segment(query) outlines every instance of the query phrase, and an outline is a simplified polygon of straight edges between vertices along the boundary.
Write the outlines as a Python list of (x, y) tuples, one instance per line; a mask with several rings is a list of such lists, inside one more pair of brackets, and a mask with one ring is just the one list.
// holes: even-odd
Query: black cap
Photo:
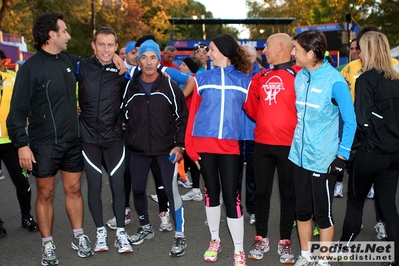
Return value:
[(146, 35), (141, 37), (136, 41), (135, 48), (139, 47), (143, 44), (142, 43), (148, 40), (154, 40), (152, 41), (156, 42), (155, 37), (154, 35), (150, 34)]

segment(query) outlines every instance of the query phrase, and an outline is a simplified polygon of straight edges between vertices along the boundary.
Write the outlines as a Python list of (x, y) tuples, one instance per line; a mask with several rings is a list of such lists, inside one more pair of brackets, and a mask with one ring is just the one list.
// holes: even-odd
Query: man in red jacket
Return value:
[(263, 70), (253, 77), (244, 108), (248, 115), (256, 121), (255, 132), (254, 161), (254, 174), (256, 186), (255, 214), (256, 218), (256, 236), (249, 257), (256, 260), (262, 259), (264, 254), (271, 248), (267, 237), (271, 195), (275, 169), (277, 169), (281, 202), (280, 239), (278, 246), (278, 252), (280, 256), (280, 262), (284, 264), (294, 262), (294, 256), (291, 251), (291, 240), (292, 224), (295, 218), (295, 200), (293, 182), (292, 163), (287, 159), (292, 141), (297, 120), (295, 101), (294, 79), (300, 68), (293, 64), (290, 54), (293, 47), (291, 39), (288, 34), (278, 33), (269, 37), (263, 52), (266, 56), (267, 61), (273, 68)]

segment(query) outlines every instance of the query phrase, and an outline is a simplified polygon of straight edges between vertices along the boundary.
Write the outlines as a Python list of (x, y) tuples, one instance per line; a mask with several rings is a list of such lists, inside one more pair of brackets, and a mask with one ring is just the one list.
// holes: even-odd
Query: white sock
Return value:
[(306, 258), (306, 260), (310, 261), (310, 251), (305, 251), (301, 250), (301, 256), (305, 258)]
[(229, 229), (234, 245), (234, 252), (240, 252), (244, 250), (243, 242), (244, 236), (244, 220), (242, 215), (240, 218), (227, 218), (227, 222)]
[(43, 247), (45, 243), (49, 242), (53, 242), (53, 240), (52, 236), (50, 236), (48, 237), (42, 238), (42, 245)]
[(328, 266), (329, 264), (328, 265), (328, 260), (319, 260), (317, 265)]
[(213, 207), (205, 207), (206, 217), (207, 217), (208, 225), (211, 236), (211, 240), (215, 240), (220, 241), (219, 231), (220, 223), (221, 209), (220, 204), (219, 206)]
[(195, 193), (200, 193), (200, 189), (198, 188), (194, 188), (191, 190)]

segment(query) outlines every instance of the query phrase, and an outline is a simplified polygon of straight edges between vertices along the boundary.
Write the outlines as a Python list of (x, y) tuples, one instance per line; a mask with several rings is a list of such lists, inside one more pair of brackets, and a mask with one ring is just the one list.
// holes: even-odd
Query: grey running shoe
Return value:
[[(130, 224), (131, 220), (131, 211), (129, 207), (126, 207), (125, 210), (125, 219), (124, 224), (126, 225)], [(116, 218), (114, 215), (114, 217), (108, 220), (106, 224), (111, 229), (116, 230), (117, 226)]]
[(152, 239), (154, 236), (154, 232), (152, 227), (151, 225), (149, 229), (146, 229), (141, 226), (140, 226), (135, 234), (130, 237), (130, 241), (133, 245), (137, 245), (141, 244), (144, 240), (145, 239)]
[(158, 214), (160, 218), (161, 222), (159, 229), (159, 231), (163, 232), (164, 231), (172, 231), (173, 227), (170, 217), (169, 212), (165, 211), (163, 212), (161, 212)]
[(187, 180), (184, 179), (179, 176), (178, 179), (178, 185), (182, 185), (185, 188), (192, 188), (193, 183), (188, 180), (188, 177)]
[(96, 235), (97, 240), (95, 244), (94, 252), (99, 252), (108, 251), (109, 249), (107, 245), (107, 231), (104, 227), (104, 229), (97, 230), (97, 237)]
[(186, 251), (187, 245), (186, 238), (184, 237), (178, 236), (180, 237), (175, 237), (174, 240), (172, 248), (169, 254), (171, 256), (177, 257), (182, 256), (185, 254), (185, 249)]
[(117, 248), (119, 253), (126, 253), (133, 252), (133, 249), (129, 241), (129, 237), (126, 232), (127, 231), (122, 231), (116, 234), (114, 246)]
[(55, 254), (56, 247), (55, 246), (53, 243), (54, 242), (48, 241), (50, 242), (46, 242), (42, 248), (42, 256), (41, 265), (45, 266), (52, 265), (57, 265), (59, 262)]
[(294, 256), (291, 250), (291, 240), (287, 239), (282, 239), (284, 240), (280, 240), (278, 244), (278, 253), (280, 256), (280, 263), (285, 264), (292, 264), (296, 261), (295, 260)]
[(315, 266), (317, 262), (309, 261), (304, 257), (300, 255), (300, 257), (299, 255), (294, 266)]
[(251, 249), (249, 253), (249, 258), (252, 259), (256, 260), (260, 260), (263, 258), (263, 254), (269, 251), (270, 249), (269, 239), (267, 237), (265, 241), (264, 241), (262, 236), (255, 236), (255, 239)]
[(0, 170), (0, 180), (6, 179), (5, 178), (5, 176), (2, 170)]
[(384, 239), (388, 238), (387, 237), (385, 226), (385, 223), (382, 221), (378, 221), (380, 222), (377, 222), (374, 228), (377, 234), (377, 238), (381, 240)]
[(200, 192), (195, 192), (192, 190), (186, 193), (186, 194), (181, 196), (182, 200), (185, 201), (192, 201), (190, 200), (197, 201), (201, 201), (203, 200), (203, 196), (201, 192), (199, 191)]
[(88, 236), (83, 234), (79, 234), (76, 238), (74, 237), (71, 243), (71, 245), (72, 249), (76, 250), (79, 257), (84, 258), (88, 257), (94, 254), (94, 253), (93, 249), (89, 246), (90, 241)]

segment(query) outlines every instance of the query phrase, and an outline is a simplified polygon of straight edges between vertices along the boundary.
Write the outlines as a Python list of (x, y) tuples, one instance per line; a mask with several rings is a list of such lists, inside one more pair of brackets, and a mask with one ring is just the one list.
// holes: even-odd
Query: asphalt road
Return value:
[[(156, 231), (154, 239), (146, 240), (140, 245), (134, 247), (134, 253), (119, 254), (113, 246), (115, 231), (108, 229), (108, 243), (110, 250), (106, 252), (97, 253), (92, 257), (81, 259), (70, 246), (72, 232), (64, 206), (64, 193), (60, 176), (58, 174), (56, 178), (54, 201), (54, 218), (53, 237), (57, 248), (56, 253), (61, 265), (130, 265), (147, 266), (158, 265), (162, 266), (183, 265), (208, 265), (203, 259), (203, 254), (207, 247), (210, 240), (210, 235), (205, 220), (204, 202), (185, 202), (186, 237), (188, 245), (185, 256), (177, 258), (169, 257), (174, 235), (173, 231), (166, 233), (157, 231), (159, 223), (157, 203), (149, 199), (149, 207), (150, 219)], [(0, 265), (21, 266), (40, 265), (41, 255), (41, 237), (38, 231), (30, 232), (20, 227), (20, 213), (14, 187), (4, 166), (5, 180), (0, 181), (0, 217), (4, 222), (8, 235), (0, 239)], [(264, 265), (280, 265), (277, 250), (277, 243), (279, 239), (279, 197), (276, 181), (273, 190), (269, 228), (270, 250), (261, 261), (247, 260), (247, 266)], [(220, 233), (223, 244), (223, 249), (214, 265), (233, 265), (233, 245), (226, 225), (225, 212), (222, 211)], [(373, 228), (375, 224), (375, 215), (373, 209), (373, 200), (367, 200), (364, 212), (363, 229), (357, 240), (377, 241), (376, 234)], [(87, 205), (87, 184), (85, 174), (82, 179), (82, 191), (85, 203), (84, 226), (85, 233), (90, 237), (93, 246), (96, 239), (96, 229)], [(334, 199), (333, 207), (334, 219), (336, 224), (335, 239), (339, 238), (345, 213), (347, 196), (345, 192), (344, 197)], [(113, 216), (111, 206), (111, 198), (108, 177), (104, 175), (102, 193), (104, 216), (104, 223)], [(244, 206), (245, 218), (245, 250), (247, 255), (252, 245), (255, 231), (254, 225), (249, 225), (249, 217)], [(139, 226), (138, 220), (133, 209), (132, 216), (132, 222), (125, 227), (129, 235), (134, 234)], [(292, 234), (292, 248), (296, 257), (299, 253), (299, 243), (296, 228)], [(29, 177), (33, 193), (32, 200), (32, 214), (34, 214), (34, 206), (36, 183), (34, 177)], [(155, 193), (155, 189), (152, 176), (148, 177), (147, 194)], [(331, 263), (331, 265), (380, 265), (380, 263), (355, 263)], [(181, 194), (188, 192), (187, 188), (179, 187)], [(346, 187), (347, 176), (344, 181)], [(130, 204), (133, 208), (132, 198)]]

